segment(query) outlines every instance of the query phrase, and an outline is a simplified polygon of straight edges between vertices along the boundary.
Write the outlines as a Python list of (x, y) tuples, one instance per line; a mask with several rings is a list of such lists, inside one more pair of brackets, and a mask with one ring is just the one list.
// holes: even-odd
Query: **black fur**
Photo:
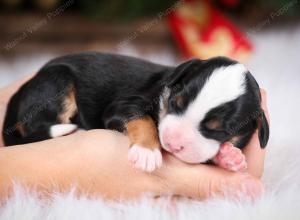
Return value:
[[(164, 89), (168, 87), (171, 92), (168, 102), (167, 112), (175, 114), (182, 114), (204, 85), (206, 80), (215, 68), (235, 64), (235, 61), (220, 57), (204, 61), (194, 59), (186, 62), (176, 67), (163, 66), (132, 57), (92, 52), (76, 54), (64, 56), (53, 60), (48, 63), (12, 97), (9, 103), (3, 130), (3, 136), (6, 146), (28, 143), (49, 139), (49, 129), (52, 125), (59, 124), (58, 117), (63, 110), (62, 102), (66, 96), (70, 85), (74, 86), (75, 90), (76, 103), (78, 110), (71, 120), (80, 127), (86, 129), (106, 128), (123, 131), (125, 123), (135, 118), (150, 115), (158, 124), (159, 116), (159, 99)], [(259, 124), (260, 129), (259, 136), (262, 148), (266, 146), (269, 134), (268, 125), (264, 115), (261, 111), (260, 104), (261, 100), (258, 86), (251, 74), (247, 72), (247, 92), (242, 96), (231, 102), (211, 110), (199, 125), (199, 130), (205, 137), (217, 140), (221, 142), (227, 141), (237, 136), (239, 137), (238, 147), (244, 147)], [(210, 130), (204, 126), (210, 119), (218, 119), (222, 126), (216, 130)], [(174, 100), (175, 96), (181, 96), (183, 101), (179, 107)], [(16, 124), (21, 124), (26, 132), (24, 136), (17, 128)], [(240, 126), (247, 116), (251, 118), (244, 125)]]

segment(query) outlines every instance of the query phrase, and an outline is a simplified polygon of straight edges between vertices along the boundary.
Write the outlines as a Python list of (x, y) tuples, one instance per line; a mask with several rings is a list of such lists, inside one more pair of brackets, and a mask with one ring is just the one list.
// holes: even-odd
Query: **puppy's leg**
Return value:
[(160, 149), (160, 144), (158, 136), (157, 128), (153, 120), (149, 115), (151, 115), (151, 112), (147, 111), (148, 107), (153, 105), (150, 101), (140, 96), (131, 96), (123, 99), (117, 100), (107, 107), (106, 112), (102, 115), (105, 128), (115, 130), (126, 133), (129, 138), (131, 142), (131, 147), (129, 151), (129, 160), (133, 163), (135, 167), (142, 169), (142, 170), (150, 172), (161, 166), (162, 162), (162, 155)]
[(44, 140), (69, 134), (77, 129), (77, 125), (73, 124), (72, 123), (71, 119), (77, 115), (77, 107), (75, 97), (76, 92), (75, 89), (72, 76), (72, 71), (67, 67), (59, 65), (55, 65), (47, 68), (44, 68), (34, 77), (23, 86), (14, 96), (11, 100), (8, 106), (7, 113), (4, 125), (3, 135), (6, 146), (30, 143)]
[(56, 124), (51, 126), (49, 131), (50, 135), (52, 138), (64, 136), (70, 134), (74, 132), (78, 129), (78, 125), (74, 124), (71, 124), (71, 119), (76, 116), (77, 112), (78, 112), (77, 107), (75, 95), (76, 92), (73, 84), (69, 84), (67, 90), (63, 95), (59, 101), (61, 106), (60, 112), (58, 114), (57, 119), (60, 124)]
[(162, 155), (160, 149), (160, 142), (159, 140), (156, 126), (153, 120), (150, 116), (146, 116), (142, 118), (136, 119), (131, 121), (126, 124), (126, 133), (129, 138), (132, 145), (129, 151), (128, 158), (134, 165), (135, 167), (143, 170), (149, 172), (151, 172), (160, 167), (162, 163)]

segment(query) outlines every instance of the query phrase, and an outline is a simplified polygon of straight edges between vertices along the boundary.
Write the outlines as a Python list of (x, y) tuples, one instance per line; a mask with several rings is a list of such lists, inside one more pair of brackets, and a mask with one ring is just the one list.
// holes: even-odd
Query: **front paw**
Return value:
[(155, 170), (157, 168), (161, 167), (162, 163), (162, 155), (161, 151), (157, 148), (153, 150), (139, 145), (138, 144), (134, 144), (129, 150), (128, 157), (129, 161), (133, 163), (134, 167), (142, 170), (147, 172), (151, 172)]
[(223, 144), (222, 144), (218, 154), (217, 154), (213, 160), (215, 164), (227, 170), (234, 171), (244, 171), (247, 167), (247, 163), (244, 155), (241, 150), (233, 146), (231, 143), (227, 142)]

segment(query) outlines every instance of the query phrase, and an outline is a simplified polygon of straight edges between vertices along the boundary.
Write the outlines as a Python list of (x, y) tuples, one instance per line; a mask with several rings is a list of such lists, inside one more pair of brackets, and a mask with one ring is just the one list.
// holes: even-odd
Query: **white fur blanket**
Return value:
[[(27, 194), (25, 190), (17, 187), (14, 196), (0, 207), (0, 220), (58, 219), (62, 220), (69, 219), (103, 219), (107, 220), (114, 219), (147, 219), (151, 220), (158, 219), (203, 219), (207, 220), (214, 219), (230, 220), (239, 219), (288, 219), (300, 219), (300, 149), (297, 138), (300, 133), (300, 120), (299, 116), (300, 100), (300, 62), (299, 58), (300, 44), (300, 27), (290, 30), (259, 33), (252, 37), (257, 49), (247, 65), (260, 83), (268, 92), (269, 107), (271, 115), (271, 137), (268, 150), (263, 181), (266, 187), (266, 195), (255, 204), (231, 202), (222, 200), (214, 200), (202, 202), (196, 201), (181, 201), (178, 205), (177, 212), (171, 211), (160, 204), (153, 205), (150, 200), (146, 199), (133, 203), (108, 204), (98, 199), (89, 199), (83, 196), (78, 198), (71, 193), (65, 195), (55, 194), (51, 201), (40, 201), (35, 194)], [(21, 58), (9, 63), (0, 59), (0, 82), (2, 86), (13, 80), (11, 73), (17, 73), (18, 77), (25, 73), (35, 72), (51, 55), (39, 55), (25, 58)], [(164, 60), (171, 55), (167, 53), (156, 58), (156, 61), (173, 62), (171, 58)], [(129, 54), (137, 54), (130, 49)]]

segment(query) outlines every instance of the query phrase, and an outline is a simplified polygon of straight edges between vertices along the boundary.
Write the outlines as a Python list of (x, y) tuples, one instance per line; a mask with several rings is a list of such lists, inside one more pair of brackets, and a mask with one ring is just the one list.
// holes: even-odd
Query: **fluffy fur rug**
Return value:
[[(243, 202), (233, 202), (221, 200), (214, 200), (202, 202), (196, 201), (181, 201), (178, 205), (177, 212), (171, 211), (166, 206), (168, 199), (162, 200), (159, 205), (146, 198), (134, 203), (125, 203), (113, 204), (105, 203), (99, 199), (89, 199), (83, 196), (78, 198), (71, 193), (63, 195), (56, 193), (51, 201), (41, 201), (33, 193), (28, 193), (23, 189), (16, 187), (14, 196), (0, 207), (0, 220), (39, 219), (91, 219), (147, 219), (151, 220), (158, 219), (204, 219), (208, 220), (213, 219), (231, 220), (238, 219), (299, 219), (300, 201), (300, 148), (298, 143), (297, 136), (300, 132), (300, 122), (299, 113), (300, 101), (299, 97), (300, 91), (300, 64), (299, 60), (300, 42), (300, 27), (291, 30), (257, 33), (253, 38), (256, 48), (255, 54), (247, 65), (261, 84), (268, 92), (269, 107), (271, 115), (271, 135), (265, 167), (263, 181), (266, 187), (266, 193), (264, 197), (254, 204)], [(2, 86), (12, 81), (16, 75), (12, 77), (11, 73), (17, 73), (17, 78), (26, 73), (33, 72), (53, 55), (37, 56), (17, 59), (12, 62), (0, 61), (0, 82)], [(153, 60), (168, 63), (174, 62), (172, 57), (166, 60), (171, 55), (167, 53), (159, 57), (145, 56)], [(132, 49), (124, 52), (137, 55)]]

